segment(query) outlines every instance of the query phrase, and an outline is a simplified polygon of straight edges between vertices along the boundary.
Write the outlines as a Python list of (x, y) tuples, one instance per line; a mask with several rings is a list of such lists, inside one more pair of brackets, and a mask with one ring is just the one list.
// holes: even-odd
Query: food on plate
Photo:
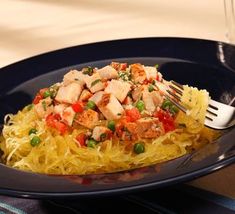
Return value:
[(157, 66), (146, 66), (139, 63), (132, 64), (113, 62), (102, 68), (85, 67), (81, 71), (75, 70), (68, 71), (64, 76), (63, 81), (39, 90), (35, 96), (32, 103), (21, 110), (16, 115), (10, 114), (6, 115), (0, 143), (0, 148), (3, 153), (2, 159), (6, 165), (19, 169), (33, 172), (51, 174), (83, 174), (111, 172), (130, 169), (170, 160), (181, 156), (213, 141), (218, 133), (203, 126), (205, 115), (210, 97), (207, 91), (187, 86), (184, 86), (181, 104), (189, 108), (189, 114), (184, 114), (169, 100), (165, 96), (166, 90), (170, 90), (169, 82), (163, 79), (162, 74), (158, 71)]

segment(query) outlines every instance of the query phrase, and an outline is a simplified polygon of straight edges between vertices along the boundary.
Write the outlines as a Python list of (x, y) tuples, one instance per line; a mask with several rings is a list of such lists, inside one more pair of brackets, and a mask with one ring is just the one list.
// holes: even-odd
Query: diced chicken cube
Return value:
[(123, 107), (122, 106), (114, 95), (106, 93), (105, 92), (102, 96), (101, 100), (97, 103), (97, 105), (99, 109), (105, 117), (106, 119), (111, 120), (115, 120), (120, 118), (124, 111)]
[(100, 101), (101, 101), (102, 97), (105, 93), (104, 91), (98, 91), (100, 92), (96, 92), (89, 100), (93, 101), (97, 106)]
[(86, 74), (85, 76), (82, 72), (75, 70), (71, 70), (71, 71), (65, 74), (63, 79), (63, 83), (65, 86), (73, 82), (77, 82), (81, 84), (83, 86), (85, 85), (85, 81), (83, 80), (86, 78)]
[(135, 83), (142, 83), (144, 82), (146, 78), (146, 74), (144, 68), (141, 64), (132, 64), (131, 67), (131, 74), (133, 79)]
[(102, 80), (103, 79), (105, 80), (110, 79), (114, 79), (118, 77), (118, 72), (112, 67), (108, 65), (109, 66), (106, 66), (102, 68), (97, 70), (97, 74), (98, 72)]
[(163, 134), (164, 134), (164, 129), (161, 122), (156, 118), (152, 118), (151, 117), (147, 118), (142, 118), (138, 120), (137, 121), (137, 132), (140, 137), (145, 138), (156, 138)]
[(147, 80), (155, 80), (157, 76), (157, 71), (156, 67), (148, 66), (144, 66), (144, 68)]
[(143, 86), (140, 86), (136, 88), (132, 91), (132, 97), (134, 101), (136, 101), (140, 99), (141, 99), (144, 88)]
[(103, 141), (107, 139), (108, 139), (111, 134), (111, 130), (110, 130), (107, 128), (103, 126), (96, 126), (93, 130), (92, 134), (92, 138), (97, 141)]
[(105, 86), (101, 80), (101, 78), (99, 74), (100, 73), (96, 73), (91, 76), (87, 76), (85, 80), (87, 86), (92, 93), (94, 93), (101, 90), (105, 88)]
[(153, 100), (152, 94), (151, 93), (153, 92), (149, 92), (147, 87), (145, 87), (143, 93), (143, 98), (142, 96), (143, 100), (144, 104), (145, 104), (145, 108), (147, 111), (152, 113), (155, 109), (156, 107)]
[(39, 117), (42, 118), (46, 117), (48, 115), (53, 112), (53, 105), (51, 105), (52, 103), (52, 99), (49, 97), (45, 98), (47, 99), (43, 99), (39, 101), (39, 103), (34, 106), (34, 109)]
[(59, 105), (55, 105), (54, 108), (54, 113), (57, 114), (59, 114), (62, 118), (62, 116), (64, 109), (68, 106), (64, 104), (57, 104)]
[(93, 110), (89, 109), (88, 110), (84, 110), (80, 115), (79, 113), (76, 119), (76, 123), (77, 122), (81, 125), (86, 127), (90, 129), (94, 128), (97, 124), (97, 123), (99, 120), (99, 116), (97, 112)]
[(70, 126), (72, 125), (73, 121), (74, 118), (76, 113), (74, 111), (72, 108), (73, 107), (69, 107), (65, 108), (63, 112), (61, 117), (63, 121), (69, 125)]
[(167, 90), (171, 90), (165, 81), (165, 83), (164, 83), (157, 81), (155, 81), (155, 84), (159, 90), (162, 94), (166, 94), (167, 92)]
[(159, 91), (152, 91), (151, 94), (151, 96), (153, 100), (155, 107), (160, 106), (161, 106), (161, 105), (163, 101), (163, 96), (161, 96)]
[(61, 86), (59, 89), (55, 98), (58, 102), (68, 103), (72, 104), (76, 102), (81, 93), (82, 89), (82, 87), (79, 83), (73, 82), (66, 86)]
[(92, 93), (86, 89), (84, 89), (81, 94), (79, 98), (79, 101), (87, 101), (91, 96), (92, 98)]
[(110, 93), (111, 93), (121, 102), (123, 102), (126, 97), (128, 93), (131, 89), (131, 85), (129, 83), (119, 80), (112, 80), (107, 84), (109, 85), (105, 88), (105, 92)]

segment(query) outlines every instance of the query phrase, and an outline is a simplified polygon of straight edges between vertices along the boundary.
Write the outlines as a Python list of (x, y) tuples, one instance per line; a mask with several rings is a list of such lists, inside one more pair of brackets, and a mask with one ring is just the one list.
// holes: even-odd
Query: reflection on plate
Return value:
[[(213, 99), (228, 103), (235, 94), (235, 74), (233, 70), (234, 66), (232, 57), (235, 52), (235, 47), (223, 43), (203, 40), (175, 38), (145, 38), (143, 39), (134, 39), (110, 41), (85, 45), (59, 50), (31, 58), (25, 60), (8, 66), (0, 70), (0, 119), (2, 124), (4, 115), (9, 112), (15, 112), (29, 103), (34, 95), (39, 89), (47, 86), (59, 81), (65, 72), (72, 68), (77, 69), (84, 67), (87, 65), (101, 67), (113, 61), (121, 61), (131, 63), (139, 62), (145, 64), (153, 65), (157, 63), (160, 65), (160, 71), (166, 79), (173, 79), (183, 84), (187, 84), (208, 90)], [(168, 162), (138, 169), (109, 174), (78, 176), (53, 176), (30, 173), (16, 170), (0, 164), (0, 193), (25, 197), (48, 197), (79, 196), (88, 196), (100, 194), (113, 194), (169, 185), (178, 182), (182, 182), (205, 174), (225, 166), (235, 161), (235, 130), (229, 130), (220, 138), (215, 142), (201, 149), (196, 152)]]

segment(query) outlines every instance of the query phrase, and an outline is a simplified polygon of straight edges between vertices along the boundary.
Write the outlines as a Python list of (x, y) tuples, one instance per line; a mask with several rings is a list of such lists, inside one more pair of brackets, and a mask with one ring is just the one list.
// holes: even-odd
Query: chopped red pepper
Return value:
[(58, 120), (62, 119), (61, 118), (59, 114), (51, 114), (46, 117), (46, 122), (47, 126), (57, 129), (60, 133), (61, 134), (63, 134), (68, 131), (68, 125), (67, 125), (64, 123)]
[(80, 133), (76, 138), (76, 139), (79, 143), (81, 147), (85, 146), (86, 136), (84, 133)]
[(126, 115), (127, 122), (134, 122), (142, 117), (141, 116), (141, 115), (138, 109), (136, 108), (131, 108), (133, 109), (128, 109), (125, 111)]
[(79, 101), (77, 102), (73, 104), (72, 105), (72, 109), (75, 111), (73, 112), (79, 113), (83, 112), (84, 108), (84, 106), (82, 102)]
[(173, 131), (175, 128), (174, 118), (173, 117), (170, 112), (162, 110), (161, 108), (160, 110), (156, 111), (153, 116), (159, 119), (159, 121), (163, 123), (163, 125), (165, 132)]
[(33, 105), (34, 103), (35, 105), (39, 103), (41, 99), (42, 101), (43, 97), (40, 93), (37, 93), (33, 101)]
[(48, 88), (44, 88), (40, 90), (36, 95), (33, 101), (33, 104), (38, 104), (40, 101), (41, 99), (42, 101), (44, 92), (48, 90)]

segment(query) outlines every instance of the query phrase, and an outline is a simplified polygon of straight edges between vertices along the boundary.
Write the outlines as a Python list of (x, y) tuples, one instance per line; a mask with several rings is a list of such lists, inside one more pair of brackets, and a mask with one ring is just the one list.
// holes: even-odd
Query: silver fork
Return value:
[[(230, 128), (235, 125), (235, 107), (218, 102), (214, 100), (210, 99), (206, 114), (205, 122), (204, 124), (208, 127), (215, 129), (221, 129), (219, 130)], [(168, 86), (175, 92), (174, 94), (171, 90), (167, 90), (167, 91), (169, 95), (165, 94), (166, 98), (168, 99), (182, 111), (187, 114), (189, 110), (180, 104), (181, 97), (183, 93), (183, 85), (180, 84), (174, 81), (171, 81), (171, 84)], [(230, 105), (234, 101), (235, 97), (231, 103), (230, 101)]]

